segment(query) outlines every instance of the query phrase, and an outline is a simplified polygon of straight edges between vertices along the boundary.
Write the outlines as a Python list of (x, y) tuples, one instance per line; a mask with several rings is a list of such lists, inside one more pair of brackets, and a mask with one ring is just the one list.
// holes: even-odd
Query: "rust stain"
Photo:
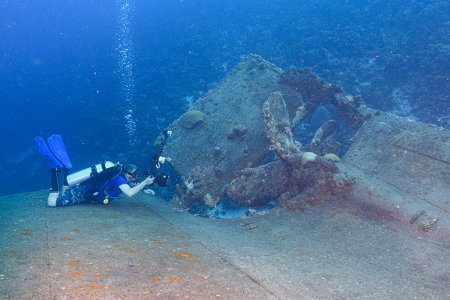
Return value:
[(81, 264), (76, 261), (71, 261), (71, 265), (75, 266), (78, 265), (83, 265)]

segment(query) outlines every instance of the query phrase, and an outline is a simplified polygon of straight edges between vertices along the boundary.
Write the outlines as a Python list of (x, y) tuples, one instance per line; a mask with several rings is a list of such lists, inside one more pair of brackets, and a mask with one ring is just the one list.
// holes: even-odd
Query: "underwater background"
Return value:
[[(0, 167), (2, 174), (0, 195), (47, 189), (50, 182), (50, 173), (46, 161), (40, 157), (34, 142), (36, 135), (45, 138), (53, 134), (61, 134), (76, 172), (104, 159), (138, 164), (141, 169), (150, 168), (150, 157), (154, 155), (153, 142), (162, 130), (183, 114), (202, 95), (221, 80), (234, 66), (250, 53), (254, 53), (284, 69), (288, 67), (313, 68), (318, 76), (341, 85), (348, 94), (359, 95), (368, 106), (414, 120), (449, 128), (450, 60), (450, 3), (446, 1), (420, 1), (410, 0), (388, 1), (369, 0), (363, 1), (270, 1), (264, 0), (252, 1), (144, 1), (132, 0), (110, 1), (4, 1), (0, 2), (0, 71), (1, 131), (4, 137), (0, 149)], [(334, 113), (322, 107), (321, 111), (310, 117), (318, 119), (317, 124), (312, 121), (309, 134), (313, 134), (321, 120), (328, 120), (327, 113)], [(171, 199), (169, 190), (158, 194)]]

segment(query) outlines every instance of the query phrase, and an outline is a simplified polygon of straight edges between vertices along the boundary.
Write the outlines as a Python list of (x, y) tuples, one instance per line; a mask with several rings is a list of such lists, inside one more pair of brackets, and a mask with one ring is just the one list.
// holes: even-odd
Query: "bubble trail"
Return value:
[(128, 109), (127, 109), (125, 117), (126, 125), (126, 130), (129, 137), (129, 142), (132, 147), (136, 144), (136, 121), (134, 117), (132, 108), (134, 92), (133, 57), (133, 48), (131, 26), (130, 20), (132, 16), (132, 1), (126, 0), (117, 0), (117, 5), (119, 9), (117, 20), (118, 26), (117, 30), (118, 44), (116, 50), (118, 54), (118, 63), (121, 79), (121, 90), (122, 98), (126, 101)]

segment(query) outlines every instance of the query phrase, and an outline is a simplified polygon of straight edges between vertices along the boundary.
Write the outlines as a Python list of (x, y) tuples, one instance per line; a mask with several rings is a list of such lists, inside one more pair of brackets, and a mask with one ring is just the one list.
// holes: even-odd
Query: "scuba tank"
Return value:
[(100, 164), (94, 165), (89, 168), (84, 169), (75, 173), (68, 175), (67, 180), (69, 184), (70, 188), (76, 185), (84, 182), (92, 177), (91, 173), (96, 172), (100, 174), (103, 170), (109, 168), (114, 167), (117, 165), (109, 161), (105, 161)]

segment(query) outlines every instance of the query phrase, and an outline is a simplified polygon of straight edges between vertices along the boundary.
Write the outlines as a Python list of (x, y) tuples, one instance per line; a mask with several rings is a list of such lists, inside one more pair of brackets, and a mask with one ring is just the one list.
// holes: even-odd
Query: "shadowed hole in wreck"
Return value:
[(355, 130), (348, 125), (345, 118), (336, 115), (337, 108), (338, 107), (330, 103), (323, 105), (321, 102), (312, 113), (308, 115), (292, 130), (294, 137), (294, 139), (301, 143), (303, 146), (311, 142), (318, 129), (326, 122), (330, 120), (335, 120), (339, 122), (340, 127), (335, 138), (335, 141), (341, 144), (337, 155), (342, 158), (350, 147), (349, 141), (355, 136)]

